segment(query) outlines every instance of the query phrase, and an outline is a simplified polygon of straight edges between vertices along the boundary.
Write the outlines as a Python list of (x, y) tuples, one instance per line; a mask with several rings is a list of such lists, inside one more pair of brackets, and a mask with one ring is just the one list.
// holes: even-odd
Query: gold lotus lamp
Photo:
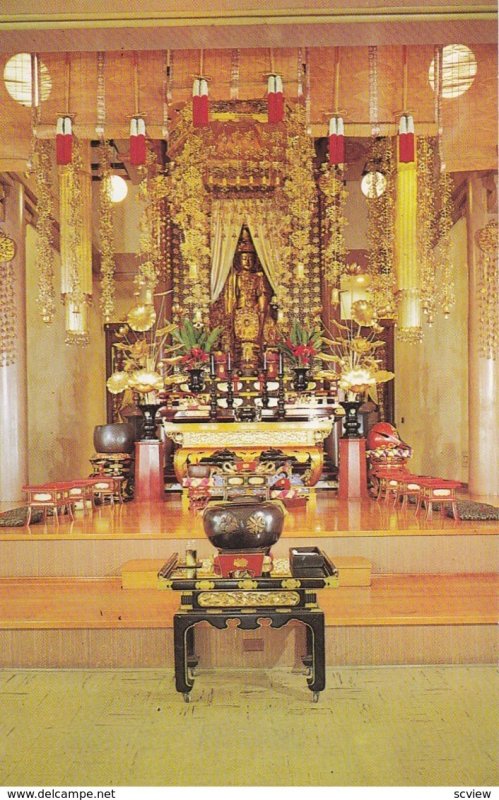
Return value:
[(376, 381), (368, 369), (363, 368), (356, 368), (344, 373), (343, 373), (338, 384), (341, 389), (359, 394), (361, 393), (368, 392), (369, 388), (376, 384)]
[(142, 394), (147, 394), (154, 391), (160, 391), (163, 387), (163, 378), (158, 372), (146, 369), (142, 369), (131, 372), (129, 379), (129, 386)]
[(131, 329), (136, 331), (143, 332), (151, 329), (155, 322), (157, 317), (153, 304), (139, 303), (130, 310), (127, 316), (127, 322)]
[(357, 324), (369, 327), (375, 322), (376, 316), (374, 308), (369, 301), (363, 299), (352, 302), (351, 309), (351, 317)]
[(117, 371), (112, 374), (107, 381), (106, 384), (108, 391), (112, 394), (118, 394), (126, 390), (129, 386), (129, 374), (124, 371)]

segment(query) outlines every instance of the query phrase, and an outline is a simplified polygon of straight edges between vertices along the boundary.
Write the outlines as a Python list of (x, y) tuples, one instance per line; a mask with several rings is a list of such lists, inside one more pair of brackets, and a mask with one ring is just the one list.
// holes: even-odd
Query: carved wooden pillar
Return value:
[(16, 253), (12, 262), (14, 273), (14, 301), (15, 315), (13, 320), (15, 340), (15, 362), (7, 366), (0, 366), (0, 501), (20, 501), (23, 497), (21, 486), (28, 481), (27, 444), (27, 370), (26, 347), (25, 254), (24, 185), (14, 180), (6, 189), (6, 197), (4, 203), (5, 212), (3, 230), (16, 244)]

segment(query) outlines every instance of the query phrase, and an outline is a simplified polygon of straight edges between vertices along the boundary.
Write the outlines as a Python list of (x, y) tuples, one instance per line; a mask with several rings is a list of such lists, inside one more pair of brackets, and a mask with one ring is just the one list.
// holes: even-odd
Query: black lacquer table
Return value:
[(288, 562), (280, 560), (279, 569), (261, 577), (224, 578), (217, 576), (211, 563), (204, 562), (195, 568), (185, 566), (174, 553), (158, 573), (160, 589), (181, 591), (180, 607), (173, 619), (174, 637), (175, 682), (177, 691), (182, 693), (185, 701), (189, 703), (194, 681), (195, 669), (199, 660), (195, 653), (194, 629), (197, 623), (206, 622), (220, 630), (227, 628), (228, 620), (235, 620), (241, 630), (256, 630), (264, 620), (270, 620), (270, 628), (281, 628), (291, 621), (302, 622), (306, 628), (306, 652), (302, 658), (306, 671), (308, 687), (312, 693), (313, 703), (318, 701), (320, 692), (325, 688), (325, 633), (324, 614), (317, 602), (316, 590), (338, 587), (338, 571), (326, 554), (322, 553), (323, 561), (321, 568), (290, 570)]

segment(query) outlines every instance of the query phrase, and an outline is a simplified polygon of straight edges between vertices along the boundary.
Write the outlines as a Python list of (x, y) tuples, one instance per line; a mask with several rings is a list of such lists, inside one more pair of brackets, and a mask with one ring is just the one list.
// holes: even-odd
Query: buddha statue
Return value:
[(257, 259), (257, 255), (248, 229), (243, 227), (232, 268), (223, 291), (223, 306), (225, 311), (223, 346), (233, 353), (236, 366), (242, 374), (251, 375), (257, 373), (263, 363), (263, 351), (265, 346), (275, 344), (278, 338), (277, 326), (273, 318), (271, 305), (272, 289)]

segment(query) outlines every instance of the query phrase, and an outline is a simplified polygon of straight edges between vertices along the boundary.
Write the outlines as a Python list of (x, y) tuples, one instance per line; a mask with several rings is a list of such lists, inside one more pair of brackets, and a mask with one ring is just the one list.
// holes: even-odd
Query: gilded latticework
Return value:
[(451, 258), (451, 247), (450, 234), (452, 226), (452, 181), (447, 172), (441, 171), (437, 139), (430, 137), (418, 137), (418, 202), (417, 219), (418, 241), (418, 257), (420, 268), (421, 292), (421, 303), (427, 321), (430, 326), (439, 310), (447, 317), (455, 302), (455, 291), (453, 269)]
[(417, 220), (418, 256), (420, 265), (421, 285), (421, 298), (422, 306), (428, 325), (433, 323), (437, 309), (437, 293), (435, 255), (434, 247), (436, 223), (434, 202), (435, 198), (436, 182), (434, 156), (434, 147), (429, 137), (418, 137), (418, 197)]
[(477, 289), (478, 293), (480, 354), (485, 358), (496, 359), (498, 354), (499, 346), (499, 330), (497, 310), (498, 302), (499, 275), (498, 270), (498, 225), (496, 221), (492, 221), (477, 233), (477, 241), (481, 251), (481, 256), (479, 264)]
[(378, 169), (384, 176), (386, 180), (386, 189), (380, 196), (367, 199), (368, 215), (368, 266), (372, 281), (369, 291), (378, 318), (394, 318), (395, 314), (394, 240), (395, 234), (394, 226), (395, 192), (395, 161), (392, 142), (389, 137), (373, 138), (369, 159), (373, 163), (377, 164)]
[(204, 182), (206, 153), (205, 132), (192, 127), (192, 110), (187, 106), (181, 113), (181, 119), (172, 139), (172, 149), (175, 154), (175, 159), (171, 164), (170, 173), (164, 184), (166, 188), (173, 222), (180, 230), (182, 234), (180, 245), (182, 260), (186, 268), (183, 278), (182, 294), (174, 298), (186, 309), (192, 318), (197, 311), (201, 316), (200, 322), (208, 323), (209, 317), (210, 287), (210, 258), (209, 235), (210, 226), (209, 201)]
[(139, 188), (139, 198), (143, 204), (143, 209), (140, 220), (139, 264), (136, 282), (140, 287), (144, 286), (153, 291), (160, 279), (165, 276), (165, 264), (164, 260), (165, 244), (165, 225), (164, 221), (165, 207), (164, 197), (167, 191), (164, 178), (161, 174), (156, 154), (148, 149), (142, 178)]
[[(279, 305), (284, 315), (284, 328), (289, 328), (290, 318), (298, 319), (302, 324), (309, 325), (312, 321), (314, 314), (314, 295), (304, 291), (304, 287), (315, 279), (310, 273), (314, 266), (319, 270), (319, 250), (317, 244), (312, 241), (312, 224), (314, 213), (317, 217), (317, 191), (314, 175), (314, 158), (315, 154), (312, 141), (306, 130), (305, 109), (301, 104), (297, 104), (288, 113), (287, 126), (286, 177), (283, 190), (283, 227), (285, 234), (285, 241), (283, 247), (283, 255), (286, 270), (282, 272), (278, 296)], [(317, 271), (318, 284), (321, 276)]]
[(452, 190), (453, 186), (452, 179), (447, 171), (440, 171), (437, 188), (438, 194), (437, 200), (439, 208), (438, 217), (438, 241), (436, 247), (436, 263), (438, 272), (437, 283), (439, 290), (439, 306), (443, 314), (447, 318), (455, 303), (455, 289), (453, 265), (451, 258), (451, 231), (453, 223), (452, 216), (453, 205), (452, 200)]
[(38, 200), (37, 205), (36, 231), (37, 235), (36, 262), (36, 269), (38, 277), (38, 287), (37, 302), (43, 322), (51, 324), (55, 315), (54, 260), (53, 238), (54, 214), (52, 178), (52, 162), (51, 155), (53, 148), (51, 141), (35, 139), (32, 160), (32, 169), (36, 183)]
[(7, 366), (13, 364), (15, 360), (15, 325), (16, 315), (14, 291), (14, 266), (11, 260), (3, 260), (1, 252), (0, 254), (0, 366)]
[(115, 258), (113, 212), (110, 190), (110, 185), (112, 154), (112, 149), (109, 143), (102, 141), (100, 147), (101, 179), (99, 197), (100, 204), (99, 213), (99, 234), (101, 258), (101, 291), (100, 304), (104, 320), (110, 322), (114, 309), (115, 286), (114, 282)]
[(348, 194), (344, 177), (343, 165), (337, 165), (333, 166), (326, 163), (322, 168), (322, 174), (319, 181), (319, 185), (324, 198), (323, 206), (324, 210), (324, 233), (323, 266), (324, 276), (328, 283), (330, 289), (340, 289), (340, 278), (346, 267), (346, 255), (345, 228), (348, 223), (345, 216), (345, 205)]
[[(88, 345), (88, 308), (92, 295), (91, 182), (88, 143), (83, 144), (73, 135), (73, 155), (71, 163), (61, 168), (59, 175), (60, 197), (61, 263), (61, 291), (65, 305), (66, 344)], [(85, 164), (82, 152), (85, 147)]]

